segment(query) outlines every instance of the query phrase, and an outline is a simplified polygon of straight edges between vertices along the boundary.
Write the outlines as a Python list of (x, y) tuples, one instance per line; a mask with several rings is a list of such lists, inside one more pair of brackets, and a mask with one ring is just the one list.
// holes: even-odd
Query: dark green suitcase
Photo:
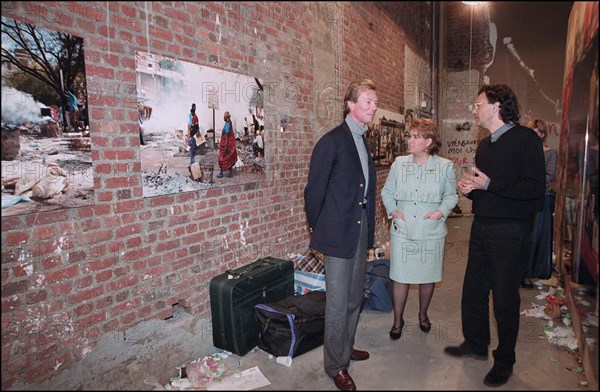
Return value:
[(294, 266), (292, 261), (267, 257), (233, 270), (229, 270), (211, 279), (209, 287), (211, 306), (213, 343), (215, 347), (243, 356), (258, 344), (259, 334), (259, 329), (254, 310), (254, 305), (275, 302), (293, 295), (294, 291)]

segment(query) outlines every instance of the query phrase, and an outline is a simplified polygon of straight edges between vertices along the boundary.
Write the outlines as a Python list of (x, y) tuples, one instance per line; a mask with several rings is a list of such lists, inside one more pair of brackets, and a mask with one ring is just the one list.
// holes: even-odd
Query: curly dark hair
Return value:
[(510, 87), (504, 84), (496, 84), (492, 85), (483, 85), (479, 90), (478, 94), (485, 93), (488, 103), (492, 104), (499, 101), (500, 107), (500, 117), (504, 123), (509, 123), (518, 124), (520, 117), (518, 101), (516, 96)]

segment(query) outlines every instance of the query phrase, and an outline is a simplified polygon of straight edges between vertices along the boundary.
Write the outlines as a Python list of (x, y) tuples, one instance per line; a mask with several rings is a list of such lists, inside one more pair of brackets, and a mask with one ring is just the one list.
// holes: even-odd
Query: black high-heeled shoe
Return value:
[(431, 323), (427, 316), (424, 320), (419, 320), (419, 326), (422, 332), (426, 333), (430, 332), (431, 328)]
[(392, 340), (396, 340), (400, 339), (402, 332), (403, 327), (404, 325), (404, 321), (402, 320), (400, 325), (399, 327), (393, 326), (389, 333), (389, 335)]

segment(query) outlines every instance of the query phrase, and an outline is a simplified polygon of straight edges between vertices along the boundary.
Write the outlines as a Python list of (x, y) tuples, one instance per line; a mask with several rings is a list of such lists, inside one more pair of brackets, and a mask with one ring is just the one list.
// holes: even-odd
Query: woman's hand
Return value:
[(438, 210), (436, 210), (426, 214), (424, 217), (424, 219), (436, 220), (440, 220), (443, 216), (442, 212)]
[(391, 215), (393, 219), (400, 219), (404, 221), (406, 220), (404, 214), (396, 210), (395, 210), (393, 211), (392, 211)]

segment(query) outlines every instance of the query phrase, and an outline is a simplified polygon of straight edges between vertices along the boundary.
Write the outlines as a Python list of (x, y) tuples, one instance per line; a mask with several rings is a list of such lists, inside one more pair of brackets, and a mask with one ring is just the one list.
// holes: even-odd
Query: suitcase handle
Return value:
[[(249, 264), (251, 265), (241, 267), (234, 270), (230, 269), (229, 269), (225, 271), (228, 275), (229, 280), (230, 279), (237, 279), (241, 277), (241, 276), (250, 272), (256, 269), (258, 269), (264, 267), (264, 264)], [(271, 265), (274, 265), (278, 263), (273, 263), (270, 259), (265, 258), (260, 260)]]
[(225, 272), (228, 274), (228, 279), (237, 279), (245, 274), (246, 274), (254, 270), (262, 267), (262, 265), (254, 265), (247, 268), (245, 267), (238, 268), (240, 269), (232, 270), (230, 269)]

